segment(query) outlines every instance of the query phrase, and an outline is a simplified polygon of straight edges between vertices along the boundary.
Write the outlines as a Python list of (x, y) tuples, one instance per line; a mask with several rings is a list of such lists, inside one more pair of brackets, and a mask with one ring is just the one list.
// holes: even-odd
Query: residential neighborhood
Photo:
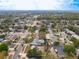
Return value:
[[(41, 14), (31, 14), (25, 15), (25, 14), (20, 15), (19, 13), (19, 15), (15, 14), (7, 15), (1, 15), (0, 18), (0, 59), (79, 59), (79, 18), (75, 18), (74, 16), (74, 19), (72, 14), (71, 17), (72, 18), (68, 18), (59, 14), (57, 15), (47, 13), (45, 14), (39, 13)], [(69, 16), (71, 15), (69, 14), (68, 14)], [(77, 16), (79, 17), (78, 14)], [(74, 20), (71, 19), (73, 18)], [(3, 19), (5, 20), (2, 20)]]

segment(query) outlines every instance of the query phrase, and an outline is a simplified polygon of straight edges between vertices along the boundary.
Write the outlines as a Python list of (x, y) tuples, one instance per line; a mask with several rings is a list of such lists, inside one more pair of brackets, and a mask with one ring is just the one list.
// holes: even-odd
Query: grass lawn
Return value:
[(50, 51), (46, 56), (46, 52), (43, 52), (42, 59), (59, 59), (57, 58), (53, 55), (52, 55)]
[(77, 59), (76, 56), (66, 56), (66, 58), (64, 59)]
[(0, 54), (0, 59), (4, 59), (4, 55), (1, 51)]

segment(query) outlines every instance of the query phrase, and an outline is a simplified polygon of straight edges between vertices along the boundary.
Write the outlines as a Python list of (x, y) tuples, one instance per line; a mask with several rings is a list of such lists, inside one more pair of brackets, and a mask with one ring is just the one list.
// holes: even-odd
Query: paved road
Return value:
[(58, 53), (59, 58), (60, 57), (64, 57), (64, 50), (63, 52), (64, 47), (62, 46), (53, 46), (54, 49), (57, 49)]
[(51, 36), (50, 36), (52, 41), (54, 42), (57, 41), (57, 38), (54, 34), (51, 28), (48, 28), (48, 31)]
[(21, 43), (21, 44), (18, 45), (18, 46), (14, 55), (12, 59), (17, 59), (20, 52), (22, 48), (22, 45), (21, 45), (22, 43), (22, 41), (20, 39), (19, 43)]

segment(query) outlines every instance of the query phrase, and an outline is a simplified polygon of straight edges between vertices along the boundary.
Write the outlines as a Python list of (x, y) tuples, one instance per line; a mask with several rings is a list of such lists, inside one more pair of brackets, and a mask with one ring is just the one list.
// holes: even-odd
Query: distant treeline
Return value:
[[(46, 19), (46, 20), (61, 20), (64, 19), (64, 20), (79, 20), (79, 13), (57, 13), (55, 14), (55, 13), (44, 13), (44, 14), (43, 13), (40, 13), (40, 14), (30, 14), (28, 15), (28, 14), (27, 15), (22, 13), (22, 14), (17, 15), (17, 14), (4, 14), (4, 15), (0, 15), (0, 18), (15, 18), (15, 17), (18, 17), (23, 19), (24, 18), (24, 19), (28, 17), (32, 17), (36, 15), (38, 16), (37, 18), (37, 20), (43, 20), (43, 19)], [(38, 16), (39, 15), (39, 16)]]
[(66, 14), (60, 15), (62, 14), (58, 14), (54, 15), (42, 15), (37, 18), (39, 20), (43, 19), (42, 20), (44, 19), (51, 20), (79, 20), (79, 14)]

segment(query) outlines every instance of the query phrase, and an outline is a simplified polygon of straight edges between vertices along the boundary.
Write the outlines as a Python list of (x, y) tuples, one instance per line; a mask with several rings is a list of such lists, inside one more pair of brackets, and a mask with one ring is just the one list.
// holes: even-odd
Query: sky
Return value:
[(79, 0), (0, 0), (0, 10), (79, 10)]

